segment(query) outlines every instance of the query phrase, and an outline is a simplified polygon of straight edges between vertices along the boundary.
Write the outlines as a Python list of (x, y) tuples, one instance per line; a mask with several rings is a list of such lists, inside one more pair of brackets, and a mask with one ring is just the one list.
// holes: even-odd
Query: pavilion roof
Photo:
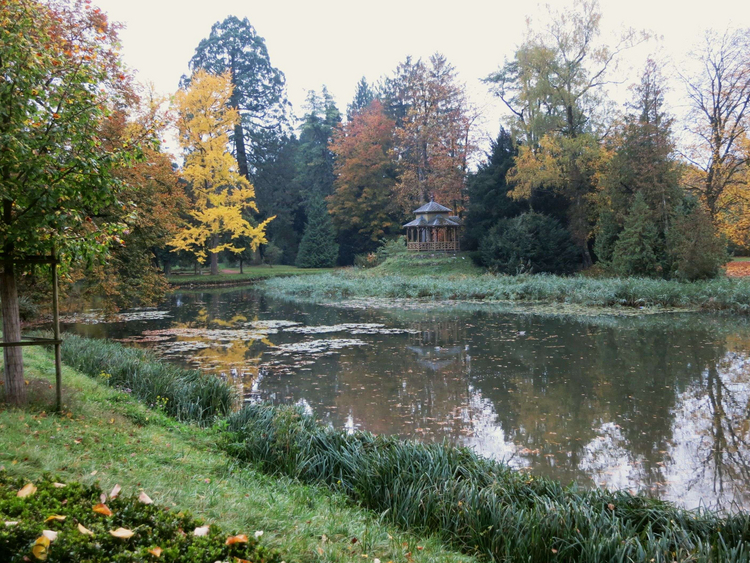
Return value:
[(452, 210), (437, 203), (431, 200), (430, 202), (422, 206), (414, 211), (415, 214), (440, 213), (448, 213), (452, 212)]

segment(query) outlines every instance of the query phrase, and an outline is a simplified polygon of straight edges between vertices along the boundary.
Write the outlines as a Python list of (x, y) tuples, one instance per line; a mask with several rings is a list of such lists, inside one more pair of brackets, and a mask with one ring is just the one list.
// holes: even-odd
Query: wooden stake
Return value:
[(53, 247), (52, 253), (53, 263), (51, 264), (52, 272), (53, 308), (53, 329), (54, 339), (56, 342), (54, 346), (55, 354), (56, 393), (56, 407), (58, 412), (62, 412), (62, 386), (61, 363), (61, 348), (60, 339), (59, 316), (58, 274), (57, 269), (58, 268), (57, 257)]

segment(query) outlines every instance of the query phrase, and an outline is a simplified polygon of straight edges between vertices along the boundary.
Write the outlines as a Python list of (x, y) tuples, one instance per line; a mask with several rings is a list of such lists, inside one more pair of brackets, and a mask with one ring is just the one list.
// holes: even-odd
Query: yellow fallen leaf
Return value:
[(43, 561), (47, 559), (49, 549), (50, 541), (47, 537), (41, 535), (35, 542), (32, 548), (32, 553), (36, 559)]
[(225, 543), (225, 544), (229, 546), (233, 545), (237, 543), (247, 543), (248, 541), (248, 537), (244, 534), (238, 534), (240, 535), (232, 536), (228, 537)]
[(33, 495), (37, 491), (37, 487), (31, 483), (29, 483), (17, 492), (17, 497), (24, 498)]
[(110, 499), (115, 499), (119, 494), (121, 490), (120, 484), (116, 484), (114, 488), (112, 490), (110, 494)]
[(58, 532), (50, 530), (43, 530), (42, 535), (44, 537), (45, 537), (51, 542), (56, 540), (58, 535)]
[(138, 499), (141, 503), (149, 505), (153, 503), (152, 499), (144, 492), (141, 492), (138, 498)]
[(95, 512), (106, 516), (112, 516), (112, 511), (104, 504), (101, 503), (96, 505), (91, 509)]
[(156, 546), (156, 547), (149, 549), (148, 552), (158, 558), (159, 558), (162, 552), (162, 550), (160, 547)]
[(83, 534), (85, 535), (89, 535), (93, 536), (94, 535), (92, 531), (86, 528), (81, 524), (79, 523), (77, 526), (78, 531)]
[(208, 535), (209, 531), (209, 527), (207, 524), (206, 526), (196, 527), (194, 530), (193, 535), (196, 536), (204, 536)]
[(56, 488), (62, 488), (66, 486), (66, 484), (56, 482), (52, 485)]
[(133, 536), (136, 533), (131, 530), (120, 527), (115, 530), (110, 530), (109, 533), (114, 537), (122, 539), (127, 539)]
[(51, 515), (45, 519), (45, 523), (53, 520), (63, 522), (66, 518), (66, 516), (62, 515)]

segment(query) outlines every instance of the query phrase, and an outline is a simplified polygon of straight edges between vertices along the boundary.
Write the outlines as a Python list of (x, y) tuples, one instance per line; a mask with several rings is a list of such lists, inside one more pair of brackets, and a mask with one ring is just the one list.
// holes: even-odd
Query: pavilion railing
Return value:
[(460, 251), (460, 246), (458, 241), (435, 241), (433, 242), (407, 242), (407, 250), (426, 251)]

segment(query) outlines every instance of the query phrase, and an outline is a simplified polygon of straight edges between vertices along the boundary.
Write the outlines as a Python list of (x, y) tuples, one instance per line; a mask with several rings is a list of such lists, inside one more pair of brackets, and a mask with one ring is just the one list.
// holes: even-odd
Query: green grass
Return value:
[(469, 253), (426, 253), (400, 252), (393, 255), (376, 267), (368, 271), (369, 275), (396, 274), (407, 276), (432, 275), (444, 276), (457, 275), (480, 275), (485, 271), (475, 264)]
[(158, 504), (178, 510), (187, 510), (207, 522), (251, 535), (257, 530), (263, 530), (262, 544), (280, 549), (286, 561), (304, 563), (370, 561), (377, 557), (383, 562), (406, 563), (471, 562), (473, 558), (446, 550), (438, 539), (402, 532), (368, 511), (354, 507), (343, 494), (332, 493), (322, 487), (301, 483), (282, 475), (269, 476), (223, 453), (216, 446), (224, 433), (217, 427), (207, 429), (176, 422), (158, 410), (148, 409), (129, 394), (110, 387), (67, 366), (63, 370), (65, 412), (61, 415), (52, 414), (54, 369), (50, 353), (40, 348), (26, 348), (23, 355), (33, 403), (23, 410), (0, 406), (0, 431), (4, 440), (0, 452), (0, 464), (10, 476), (36, 479), (48, 471), (64, 481), (78, 481), (86, 485), (99, 481), (106, 492), (119, 483), (125, 492), (143, 490)]
[(725, 310), (740, 313), (750, 313), (750, 279), (718, 279), (691, 283), (643, 278), (591, 278), (580, 276), (565, 277), (549, 275), (498, 276), (490, 274), (419, 275), (391, 274), (377, 268), (370, 270), (345, 270), (302, 278), (282, 278), (264, 281), (263, 286), (272, 293), (281, 296), (322, 301), (338, 301), (349, 298), (421, 298), (435, 300), (467, 300), (489, 302), (534, 303), (554, 303), (592, 307), (665, 308), (679, 308), (715, 311)]
[(307, 483), (323, 483), (350, 496), (356, 503), (381, 513), (401, 527), (427, 533), (437, 533), (461, 549), (498, 562), (512, 561), (598, 563), (605, 561), (654, 561), (737, 562), (750, 560), (750, 515), (744, 514), (722, 517), (707, 511), (687, 511), (665, 502), (623, 492), (587, 491), (511, 470), (509, 466), (479, 457), (470, 450), (441, 444), (422, 444), (389, 437), (378, 437), (366, 432), (349, 433), (322, 426), (293, 407), (251, 405), (229, 418), (233, 442), (228, 447), (237, 457), (262, 465), (267, 471), (282, 472)]
[(221, 285), (238, 284), (268, 278), (317, 274), (331, 270), (324, 269), (306, 269), (285, 265), (278, 265), (273, 267), (263, 266), (255, 266), (242, 268), (244, 273), (211, 275), (205, 275), (201, 274), (197, 275), (192, 274), (186, 275), (170, 275), (167, 279), (169, 283), (175, 286), (204, 285)]

